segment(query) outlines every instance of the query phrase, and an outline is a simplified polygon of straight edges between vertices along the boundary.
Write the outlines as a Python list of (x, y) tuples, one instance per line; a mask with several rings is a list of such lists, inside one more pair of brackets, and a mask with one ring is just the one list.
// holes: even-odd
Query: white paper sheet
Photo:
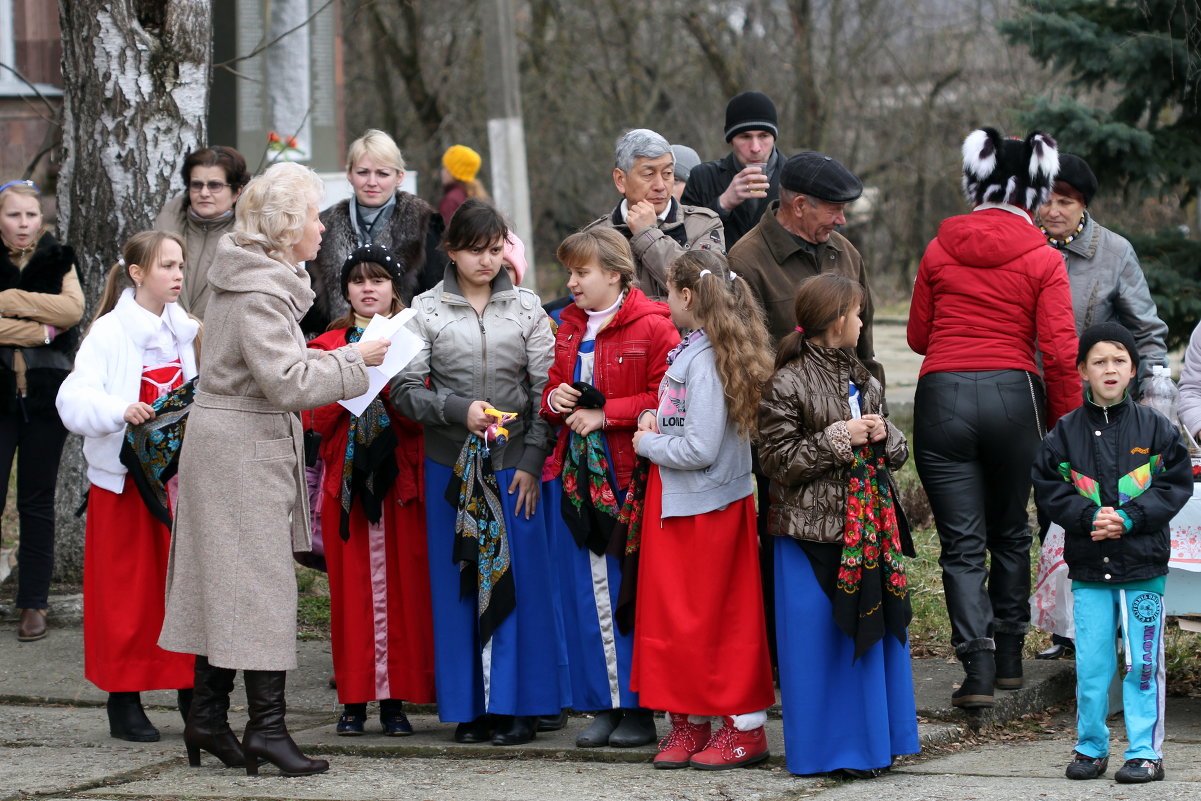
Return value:
[(405, 323), (415, 315), (415, 309), (405, 309), (390, 319), (376, 314), (366, 328), (360, 342), (381, 339), (390, 339), (392, 343), (381, 365), (368, 367), (369, 387), (366, 393), (351, 399), (337, 401), (354, 415), (361, 415), (392, 377), (404, 369), (422, 348), (422, 340), (405, 327)]

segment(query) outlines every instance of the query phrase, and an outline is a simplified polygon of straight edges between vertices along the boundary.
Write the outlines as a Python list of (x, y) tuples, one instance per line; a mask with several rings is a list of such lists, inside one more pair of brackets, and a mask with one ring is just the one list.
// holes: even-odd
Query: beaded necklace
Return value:
[(1039, 229), (1047, 239), (1048, 243), (1052, 246), (1057, 247), (1071, 243), (1080, 234), (1084, 228), (1086, 223), (1086, 215), (1082, 214), (1079, 222), (1074, 232), (1063, 239), (1059, 240), (1049, 235), (1045, 226), (1040, 225)]

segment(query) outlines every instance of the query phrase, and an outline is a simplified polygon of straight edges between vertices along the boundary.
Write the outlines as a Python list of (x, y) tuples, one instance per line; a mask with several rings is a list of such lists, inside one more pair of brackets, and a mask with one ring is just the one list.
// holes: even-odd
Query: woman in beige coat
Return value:
[[(284, 724), (285, 671), (296, 666), (295, 648), (297, 592), (291, 553), (310, 550), (309, 513), (304, 481), (302, 432), (297, 411), (360, 395), (368, 389), (367, 366), (381, 364), (387, 342), (361, 342), (327, 352), (307, 349), (298, 322), (314, 300), (302, 262), (315, 256), (323, 229), (317, 214), (322, 185), (314, 172), (295, 163), (279, 163), (249, 182), (237, 207), (236, 229), (221, 240), (208, 277), (213, 293), (206, 312), (206, 332), (197, 390), (181, 455), (179, 495), (168, 578), (166, 614), (159, 645), (167, 650), (197, 654), (195, 695), (184, 738), (192, 765), (199, 765), (199, 749), (208, 750), (228, 765), (245, 764), (248, 775), (256, 775), (259, 759), (275, 763), (285, 775), (305, 775), (329, 769), (327, 761), (306, 759), (291, 739)], [(225, 716), (235, 669), (243, 669), (250, 718), (240, 748)]]

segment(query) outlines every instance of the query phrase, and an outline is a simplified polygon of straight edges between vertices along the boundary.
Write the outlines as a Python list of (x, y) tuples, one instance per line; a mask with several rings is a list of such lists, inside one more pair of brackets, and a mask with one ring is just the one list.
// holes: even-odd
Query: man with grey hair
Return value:
[(687, 250), (709, 248), (724, 252), (725, 248), (722, 224), (719, 215), (706, 208), (680, 205), (671, 194), (674, 181), (674, 157), (669, 143), (660, 135), (648, 129), (633, 129), (617, 140), (613, 179), (616, 189), (625, 197), (609, 214), (586, 226), (585, 230), (597, 226), (611, 226), (629, 239), (640, 287), (651, 299), (664, 300), (667, 294), (666, 284), (668, 267), (675, 258)]

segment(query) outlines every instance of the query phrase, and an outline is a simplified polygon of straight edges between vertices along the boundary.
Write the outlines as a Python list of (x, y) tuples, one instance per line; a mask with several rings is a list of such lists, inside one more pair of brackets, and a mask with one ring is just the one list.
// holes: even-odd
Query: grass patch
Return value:
[(296, 577), (299, 596), (297, 618), (298, 638), (304, 640), (323, 640), (329, 638), (330, 616), (330, 606), (328, 576), (323, 572), (296, 565)]

